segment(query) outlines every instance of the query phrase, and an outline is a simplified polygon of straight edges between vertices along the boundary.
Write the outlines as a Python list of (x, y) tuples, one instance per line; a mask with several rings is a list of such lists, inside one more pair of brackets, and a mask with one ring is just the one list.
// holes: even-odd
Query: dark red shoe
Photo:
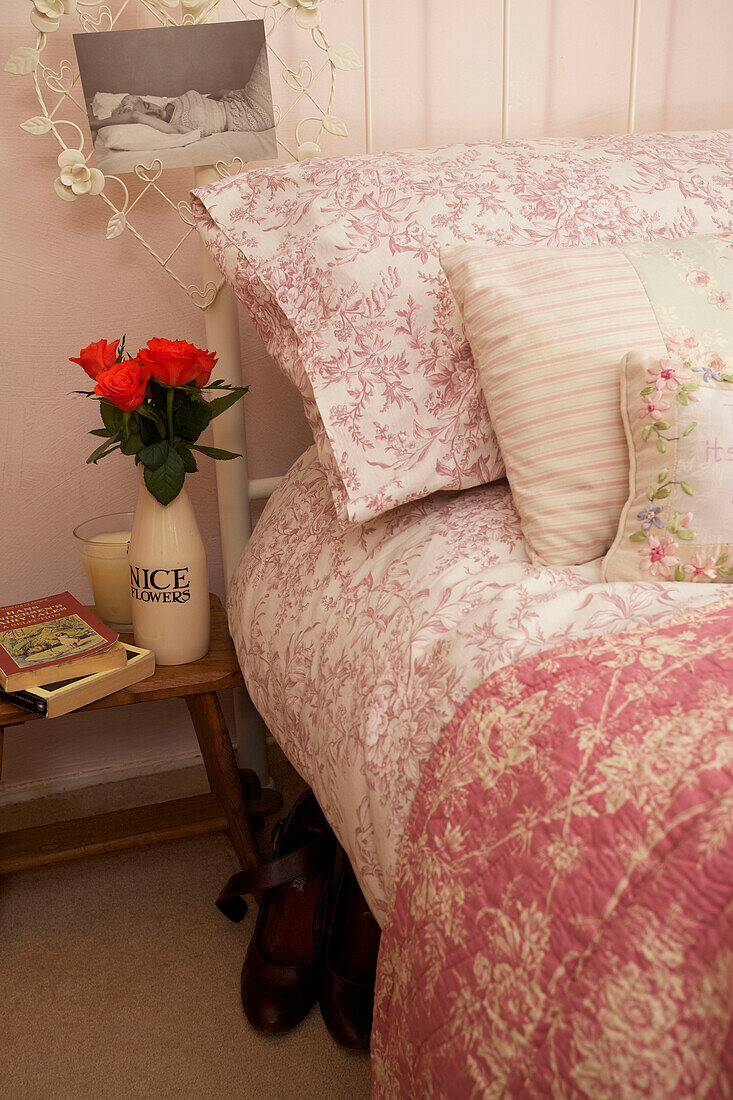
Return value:
[(332, 1037), (343, 1046), (357, 1050), (369, 1050), (372, 1023), (376, 970), (381, 931), (366, 902), (345, 853), (342, 861), (329, 933), (320, 996), (320, 1008), (325, 1023)]
[(256, 923), (243, 966), (241, 982), (242, 1003), (247, 1020), (259, 1031), (274, 1033), (290, 1030), (304, 1018), (318, 997), (325, 953), (328, 903), (337, 846), (336, 840), (311, 790), (299, 797), (288, 816), (277, 826), (272, 862), (233, 875), (217, 899), (217, 905), (231, 920), (241, 920), (247, 909), (241, 895), (249, 893), (262, 895)]

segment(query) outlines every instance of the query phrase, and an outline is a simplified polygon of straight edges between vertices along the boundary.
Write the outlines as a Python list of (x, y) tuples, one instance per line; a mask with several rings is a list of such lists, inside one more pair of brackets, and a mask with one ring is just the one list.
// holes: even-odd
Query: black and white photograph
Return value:
[(241, 20), (227, 23), (76, 34), (74, 40), (97, 165), (107, 175), (133, 172), (137, 165), (159, 160), (165, 169), (210, 164), (240, 158), (245, 162), (277, 159), (277, 146), (264, 25), (261, 20)]

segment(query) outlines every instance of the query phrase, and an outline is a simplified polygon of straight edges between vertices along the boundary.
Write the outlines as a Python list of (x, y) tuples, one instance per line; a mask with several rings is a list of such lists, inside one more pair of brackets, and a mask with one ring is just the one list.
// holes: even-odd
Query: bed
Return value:
[[(276, 360), (300, 391), (316, 439), (274, 492), (231, 579), (229, 624), (252, 700), (279, 744), (316, 793), (383, 928), (372, 1045), (375, 1096), (728, 1096), (733, 1078), (733, 747), (733, 588), (730, 584), (730, 482), (721, 450), (729, 429), (704, 417), (729, 397), (733, 140), (722, 132), (459, 145), (253, 171), (193, 193), (198, 231)], [(620, 547), (619, 581), (603, 580)], [(705, 476), (717, 487), (706, 513)]]
[(313, 789), (351, 859), (373, 912), (383, 923), (393, 886), (399, 847), (420, 778), (447, 722), (467, 696), (496, 670), (517, 660), (585, 638), (662, 622), (721, 600), (718, 587), (600, 583), (600, 562), (560, 570), (533, 565), (527, 559), (517, 515), (506, 480), (458, 493), (440, 493), (345, 533), (338, 524), (324, 473), (312, 447), (291, 469), (267, 505), (232, 582), (228, 602), (230, 626), (249, 691), (273, 736)]

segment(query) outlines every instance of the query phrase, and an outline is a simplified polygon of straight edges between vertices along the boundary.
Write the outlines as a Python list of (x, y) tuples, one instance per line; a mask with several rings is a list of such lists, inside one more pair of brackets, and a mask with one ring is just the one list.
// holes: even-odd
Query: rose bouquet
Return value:
[[(86, 461), (93, 464), (117, 450), (133, 457), (143, 468), (146, 488), (163, 505), (168, 505), (181, 491), (187, 473), (194, 473), (198, 469), (194, 451), (215, 459), (231, 460), (240, 456), (232, 452), (198, 444), (198, 439), (210, 422), (239, 400), (249, 388), (230, 386), (221, 380), (209, 381), (217, 360), (216, 355), (187, 342), (154, 338), (135, 356), (125, 355), (124, 338), (110, 342), (100, 340), (91, 344), (70, 360), (80, 366), (95, 383), (94, 391), (76, 391), (98, 400), (103, 426), (89, 433), (104, 439)], [(203, 395), (210, 390), (215, 394), (210, 400)]]

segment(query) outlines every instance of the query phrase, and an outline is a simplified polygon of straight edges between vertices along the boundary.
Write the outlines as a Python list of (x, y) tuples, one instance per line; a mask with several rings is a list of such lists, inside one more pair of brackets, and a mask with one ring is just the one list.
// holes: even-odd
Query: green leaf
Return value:
[(667, 450), (667, 445), (664, 439), (658, 438), (656, 442), (656, 447), (659, 453), (665, 454)]
[(159, 427), (152, 419), (142, 418), (139, 421), (139, 428), (144, 444), (153, 444), (160, 441), (165, 438), (165, 431), (163, 427)]
[(681, 513), (678, 511), (674, 512), (669, 522), (669, 529), (672, 533), (676, 533), (678, 531), (681, 518)]
[(168, 448), (167, 457), (161, 465), (154, 469), (146, 465), (144, 475), (146, 487), (158, 502), (166, 506), (177, 497), (183, 487), (185, 476), (185, 469), (183, 460), (178, 452), (174, 449)]
[(721, 376), (722, 380), (727, 383), (733, 383), (733, 374), (729, 373), (722, 373)]
[(636, 543), (646, 541), (648, 537), (648, 533), (642, 530), (636, 532), (630, 536), (629, 541)]
[(685, 541), (693, 541), (696, 537), (696, 531), (684, 528), (680, 528), (676, 533), (678, 538)]
[(670, 495), (672, 490), (669, 486), (664, 486), (657, 491), (655, 495), (655, 499), (665, 499)]
[(155, 442), (145, 447), (139, 451), (139, 455), (140, 459), (147, 469), (156, 470), (162, 466), (167, 460), (170, 449), (168, 442), (164, 440)]
[(664, 431), (669, 430), (670, 426), (669, 422), (662, 420), (657, 420), (654, 425), (657, 431)]
[(683, 438), (687, 437), (697, 426), (697, 422), (692, 421), (686, 428), (683, 433)]
[(646, 491), (646, 499), (653, 499), (655, 494), (654, 486), (649, 486)]
[(191, 448), (209, 457), (220, 460), (229, 460), (241, 457), (240, 454), (217, 448), (200, 445), (196, 445)]
[(680, 405), (685, 406), (689, 406), (690, 402), (687, 394), (680, 391), (677, 395), (677, 399)]
[(203, 400), (193, 402), (189, 401), (180, 408), (175, 410), (174, 419), (174, 425), (176, 434), (187, 440), (192, 442), (196, 441), (211, 421), (212, 417), (211, 406)]
[(122, 453), (126, 455), (137, 455), (144, 447), (143, 439), (139, 433), (131, 433), (128, 438), (121, 448)]
[(669, 472), (668, 468), (664, 468), (658, 475), (658, 484), (664, 482), (668, 476)]
[(241, 387), (233, 390), (224, 396), (216, 398), (208, 403), (211, 411), (211, 419), (220, 415), (244, 396), (246, 390)]
[(646, 396), (650, 394), (654, 391), (655, 388), (652, 384), (643, 388), (640, 392), (640, 396)]
[(102, 419), (106, 428), (113, 434), (121, 430), (123, 419), (121, 411), (110, 402), (105, 399), (100, 399), (100, 411)]
[(689, 382), (682, 385), (681, 388), (682, 391), (687, 393), (695, 391), (699, 388), (699, 384), (694, 382)]
[(136, 411), (139, 416), (151, 421), (161, 428), (162, 433), (165, 430), (164, 423), (162, 418), (154, 407), (149, 405), (143, 404)]
[(89, 434), (99, 437), (105, 437), (109, 438), (113, 434), (108, 429), (104, 428), (97, 429), (91, 430), (90, 429)]
[(175, 449), (182, 459), (185, 469), (187, 473), (193, 473), (198, 471), (198, 467), (194, 456), (189, 448), (180, 442), (176, 444)]
[(647, 442), (651, 433), (652, 429), (652, 424), (648, 423), (644, 428), (642, 434), (642, 438), (644, 442)]
[(88, 464), (92, 463), (96, 464), (100, 459), (115, 450), (119, 444), (119, 432), (116, 435), (108, 439), (94, 450), (91, 455), (87, 458), (86, 463)]
[(685, 481), (679, 482), (681, 490), (689, 496), (693, 496), (694, 492), (692, 488), (689, 483)]
[(683, 566), (679, 563), (675, 571), (674, 577), (675, 581), (685, 581), (685, 571)]

